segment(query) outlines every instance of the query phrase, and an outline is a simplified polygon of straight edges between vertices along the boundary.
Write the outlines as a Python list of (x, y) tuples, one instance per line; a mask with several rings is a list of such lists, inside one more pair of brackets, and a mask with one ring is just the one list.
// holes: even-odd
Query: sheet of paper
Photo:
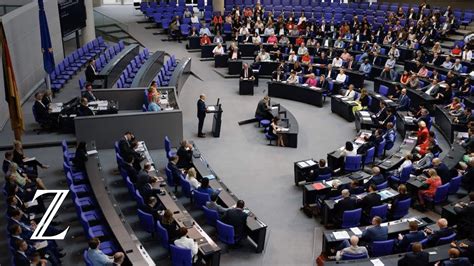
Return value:
[(298, 162), (297, 165), (301, 168), (309, 167), (307, 166), (309, 165), (305, 162)]
[(363, 116), (370, 116), (370, 113), (367, 111), (360, 111), (360, 114)]
[(429, 254), (431, 255), (435, 255), (438, 253), (435, 251), (430, 251)]
[(39, 250), (40, 249), (44, 248), (48, 246), (48, 242), (46, 241), (42, 241), (40, 242), (36, 242), (34, 245), (35, 249)]
[(207, 109), (209, 111), (215, 111), (215, 107), (213, 106), (208, 106)]
[(38, 201), (36, 200), (32, 201), (30, 201), (25, 203), (25, 207), (28, 208), (33, 207), (31, 206), (36, 206), (38, 205)]
[(336, 240), (339, 240), (350, 239), (350, 237), (348, 233), (346, 232), (348, 231), (341, 231), (337, 232), (333, 232), (333, 235)]
[(382, 261), (379, 259), (374, 259), (370, 260), (373, 264), (375, 266), (382, 266), (384, 265)]
[(362, 231), (357, 227), (353, 227), (349, 229), (354, 233), (354, 234), (360, 236), (358, 235), (362, 235)]
[(87, 155), (97, 154), (98, 153), (97, 150), (89, 150), (91, 151), (87, 151)]
[(312, 160), (308, 160), (304, 162), (310, 166), (312, 166), (316, 164), (317, 163)]

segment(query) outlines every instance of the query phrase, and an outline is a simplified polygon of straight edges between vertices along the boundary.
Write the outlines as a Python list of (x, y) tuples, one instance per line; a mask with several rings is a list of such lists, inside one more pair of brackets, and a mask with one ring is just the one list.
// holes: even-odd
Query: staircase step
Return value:
[(138, 42), (134, 39), (130, 38), (123, 38), (125, 39), (121, 39), (126, 45), (135, 44)]

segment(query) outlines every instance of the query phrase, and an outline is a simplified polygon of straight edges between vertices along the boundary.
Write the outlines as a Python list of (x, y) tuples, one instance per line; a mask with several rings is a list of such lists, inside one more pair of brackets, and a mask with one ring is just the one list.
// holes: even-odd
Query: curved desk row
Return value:
[[(200, 178), (205, 177), (210, 177), (210, 187), (216, 190), (220, 190), (219, 196), (219, 203), (223, 206), (227, 208), (234, 207), (239, 199), (222, 181), (214, 171), (210, 167), (208, 163), (202, 155), (198, 149), (194, 144), (193, 164)], [(263, 251), (265, 244), (267, 225), (260, 220), (251, 210), (247, 219), (247, 230), (248, 236), (254, 243), (257, 253), (261, 253)]]
[(436, 105), (434, 109), (434, 113), (435, 123), (434, 123), (440, 131), (448, 141), (449, 143), (453, 143), (455, 138), (455, 132), (467, 132), (467, 125), (460, 124), (453, 121), (455, 117), (448, 113), (450, 112), (442, 106)]
[(109, 84), (111, 86), (116, 83), (123, 71), (134, 57), (139, 54), (139, 44), (131, 44), (125, 48), (110, 61), (109, 61), (99, 73), (101, 75), (105, 77), (104, 80), (103, 88), (109, 88)]
[[(166, 186), (166, 182), (164, 181), (161, 183), (158, 182), (153, 184), (155, 189), (161, 189), (165, 193), (158, 194), (158, 198), (165, 208), (169, 210), (173, 213), (173, 218), (179, 227), (184, 227), (188, 229), (188, 237), (196, 241), (199, 247), (199, 252), (206, 261), (207, 265), (216, 266), (220, 265), (220, 248), (199, 225), (193, 218), (185, 208), (177, 199), (173, 192)], [(150, 163), (155, 166), (154, 162), (144, 142), (142, 142), (143, 152), (146, 162)], [(155, 175), (160, 176), (159, 172), (155, 169)]]
[(285, 107), (279, 104), (274, 102), (272, 105), (272, 113), (274, 117), (280, 117), (280, 125), (288, 130), (279, 132), (279, 134), (282, 134), (286, 146), (289, 147), (297, 148), (298, 138), (298, 123), (296, 119), (292, 113), (288, 111)]
[(172, 75), (168, 86), (173, 86), (176, 88), (176, 92), (179, 96), (181, 90), (185, 83), (191, 73), (191, 58), (189, 57), (187, 58), (182, 58), (179, 62), (177, 66), (175, 68)]
[(122, 212), (118, 203), (107, 186), (97, 151), (94, 153), (89, 154), (86, 163), (86, 169), (91, 188), (98, 205), (103, 213), (103, 218), (110, 228), (112, 235), (117, 241), (125, 255), (129, 263), (126, 265), (155, 265), (155, 264), (141, 243), (138, 239), (130, 225), (125, 221), (125, 216)]
[(157, 51), (152, 54), (140, 68), (136, 74), (130, 87), (134, 88), (137, 87), (148, 87), (162, 68), (164, 63), (164, 57), (165, 53), (162, 51)]
[(324, 91), (320, 88), (315, 87), (311, 87), (299, 84), (291, 84), (284, 82), (270, 81), (272, 82), (268, 82), (268, 96), (273, 97), (281, 98), (305, 103), (320, 107), (324, 106), (323, 105), (323, 93)]

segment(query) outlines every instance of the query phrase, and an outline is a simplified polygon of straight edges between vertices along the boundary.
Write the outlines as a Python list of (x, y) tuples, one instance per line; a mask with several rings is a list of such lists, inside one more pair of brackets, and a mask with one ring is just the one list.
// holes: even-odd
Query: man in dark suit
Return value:
[(77, 113), (78, 111), (78, 116), (93, 116), (94, 114), (94, 113), (88, 106), (88, 102), (87, 98), (82, 97), (80, 102), (80, 106), (78, 108)]
[(459, 203), (455, 204), (454, 209), (457, 215), (458, 219), (457, 227), (458, 229), (458, 233), (459, 239), (465, 238), (474, 239), (474, 192), (469, 192), (469, 203)]
[(43, 101), (42, 103), (43, 98), (43, 94), (40, 92), (36, 92), (34, 96), (35, 98), (35, 102), (33, 106), (33, 111), (35, 119), (39, 124), (46, 125), (50, 125), (51, 119), (51, 117), (49, 113), (48, 107), (44, 105)]
[(415, 265), (420, 266), (428, 266), (429, 264), (429, 253), (426, 252), (422, 250), (422, 245), (418, 242), (417, 242), (412, 245), (412, 252), (406, 254), (403, 258), (398, 261), (398, 266), (411, 266)]
[(93, 87), (92, 84), (88, 83), (85, 87), (85, 91), (83, 93), (82, 97), (87, 98), (87, 99), (89, 102), (93, 101), (97, 101), (97, 99), (93, 93), (92, 90)]
[(427, 246), (435, 246), (439, 240), (441, 238), (449, 236), (453, 234), (454, 232), (452, 228), (448, 227), (448, 222), (446, 219), (442, 218), (437, 221), (437, 224), (439, 228), (439, 230), (434, 231), (428, 228), (424, 230), (427, 235), (428, 235), (428, 239)]
[(159, 203), (156, 197), (152, 196), (145, 200), (145, 205), (141, 207), (144, 212), (151, 214), (154, 218), (157, 221), (161, 219), (161, 217), (159, 214), (159, 212), (164, 210), (163, 206)]
[(138, 179), (138, 171), (134, 166), (134, 160), (133, 156), (129, 155), (127, 155), (123, 158), (124, 160), (124, 164), (122, 165), (123, 171), (124, 169), (132, 183), (137, 183)]
[(385, 182), (386, 180), (384, 176), (381, 172), (380, 168), (375, 166), (375, 167), (372, 168), (372, 176), (368, 182), (366, 186), (368, 187), (369, 186), (372, 184), (376, 185), (376, 186), (381, 184)]
[(121, 156), (124, 160), (128, 156), (132, 157), (134, 161), (133, 162), (133, 167), (138, 171), (141, 169), (140, 162), (142, 159), (142, 157), (140, 153), (134, 150), (134, 146), (138, 144), (137, 143), (134, 136), (131, 132), (127, 131), (121, 139), (120, 139), (118, 144), (119, 148), (119, 152)]
[(409, 224), (409, 229), (410, 229), (408, 233), (402, 236), (401, 234), (398, 235), (398, 239), (397, 248), (400, 252), (405, 252), (411, 243), (418, 242), (419, 242), (426, 238), (425, 234), (421, 231), (418, 230), (418, 225), (417, 221), (410, 221)]
[(168, 168), (171, 172), (172, 178), (175, 184), (175, 191), (176, 193), (177, 189), (178, 184), (180, 184), (181, 175), (183, 174), (183, 171), (178, 168), (177, 164), (179, 159), (178, 156), (171, 156), (169, 159), (168, 165), (167, 166)]
[(240, 75), (240, 80), (254, 80), (255, 78), (253, 74), (253, 73), (252, 69), (250, 69), (248, 64), (246, 63), (244, 63)]
[(150, 163), (145, 163), (143, 169), (139, 171), (137, 178), (136, 187), (146, 202), (148, 198), (149, 198), (155, 195), (161, 190), (158, 189), (154, 189), (152, 185), (154, 183), (158, 181), (159, 177), (152, 175), (151, 176), (151, 171), (152, 167)]
[(355, 199), (351, 197), (350, 198), (350, 193), (348, 189), (341, 190), (341, 194), (343, 198), (340, 200), (334, 205), (333, 218), (336, 225), (340, 225), (342, 222), (343, 215), (344, 211), (353, 210), (357, 208), (357, 203)]
[(324, 91), (329, 91), (329, 82), (327, 80), (325, 75), (323, 73), (320, 77), (320, 78), (317, 83), (317, 87), (321, 88)]
[(234, 227), (234, 234), (235, 240), (239, 240), (243, 238), (246, 234), (245, 230), (247, 219), (248, 214), (244, 212), (245, 202), (242, 200), (238, 200), (235, 208), (230, 209), (225, 212), (221, 220), (225, 223), (230, 225)]
[(370, 246), (373, 242), (374, 241), (382, 241), (387, 240), (388, 236), (388, 227), (379, 225), (382, 223), (382, 219), (378, 216), (374, 216), (372, 220), (372, 226), (363, 231), (361, 238), (361, 240), (362, 240)]
[(397, 110), (402, 111), (408, 111), (409, 109), (411, 100), (410, 99), (407, 94), (407, 90), (404, 88), (403, 90), (402, 88), (399, 99), (399, 104), (397, 108)]
[(472, 266), (472, 264), (467, 257), (460, 257), (460, 253), (461, 253), (458, 249), (454, 248), (450, 248), (448, 252), (449, 256), (449, 260), (445, 261), (444, 261), (440, 264), (443, 266)]
[(14, 265), (19, 266), (30, 266), (32, 262), (27, 254), (28, 246), (25, 240), (18, 240), (16, 241), (15, 242), (15, 248), (16, 248), (14, 256)]
[(368, 194), (359, 201), (358, 204), (362, 209), (364, 214), (368, 216), (369, 215), (372, 208), (372, 207), (382, 205), (381, 197), (380, 195), (376, 193), (376, 188), (375, 184), (371, 184), (368, 188)]
[(376, 117), (377, 121), (383, 121), (387, 116), (387, 110), (386, 103), (384, 101), (380, 101), (379, 106), (379, 110), (375, 115), (375, 119)]
[(312, 179), (308, 180), (309, 182), (312, 181), (316, 180), (319, 176), (331, 174), (332, 172), (330, 168), (328, 166), (327, 168), (326, 160), (322, 159), (320, 159), (318, 163), (318, 167), (315, 169), (311, 171), (312, 176), (311, 174)]
[(281, 68), (277, 68), (276, 70), (272, 72), (272, 81), (283, 81), (285, 80), (284, 75), (284, 73)]
[(52, 92), (49, 88), (48, 90), (45, 90), (41, 93), (43, 93), (42, 103), (47, 107), (49, 107), (49, 105), (52, 101)]
[(204, 138), (206, 135), (202, 131), (203, 126), (207, 111), (207, 108), (205, 102), (206, 96), (203, 94), (201, 94), (198, 101), (197, 102), (197, 107), (198, 127), (198, 137)]
[[(95, 61), (94, 59), (90, 59), (88, 62), (88, 64), (85, 71), (86, 81), (91, 84), (93, 84), (95, 80), (99, 80), (104, 78), (103, 76), (98, 74), (95, 67)], [(95, 86), (98, 87), (102, 87), (100, 86)]]
[(442, 184), (444, 184), (449, 183), (452, 177), (451, 176), (450, 170), (447, 165), (438, 158), (434, 158), (432, 161), (433, 170), (434, 168), (442, 180)]
[(273, 119), (273, 116), (271, 112), (270, 101), (270, 97), (266, 96), (263, 96), (265, 97), (261, 100), (259, 102), (256, 109), (255, 113), (255, 117), (257, 118), (271, 120)]

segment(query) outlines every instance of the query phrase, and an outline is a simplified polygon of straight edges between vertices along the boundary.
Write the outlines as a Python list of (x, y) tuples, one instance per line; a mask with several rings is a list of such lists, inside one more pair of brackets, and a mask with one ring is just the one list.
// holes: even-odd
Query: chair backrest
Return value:
[(356, 156), (346, 156), (345, 161), (345, 171), (353, 172), (361, 169), (361, 158), (363, 158), (359, 155), (354, 155)]
[(168, 249), (169, 247), (169, 238), (167, 230), (163, 227), (159, 221), (156, 221), (156, 231), (161, 241), (162, 245), (165, 249)]
[(175, 246), (176, 245), (171, 244), (170, 247), (171, 256), (172, 264), (174, 266), (192, 266), (192, 253), (190, 249), (187, 249)]
[(134, 195), (134, 194), (136, 190), (134, 184), (133, 184), (128, 176), (126, 176), (125, 180), (127, 188), (129, 191), (130, 195)]
[(456, 233), (454, 233), (450, 235), (445, 237), (440, 238), (436, 244), (436, 246), (438, 246), (450, 243), (455, 239), (456, 235)]
[(359, 226), (362, 212), (362, 210), (363, 209), (359, 208), (358, 209), (346, 211), (344, 211), (343, 215), (342, 224), (342, 228), (347, 228)]
[(86, 265), (87, 266), (93, 266), (93, 265), (89, 258), (88, 257), (88, 253), (86, 248), (83, 252), (83, 258)]
[(389, 88), (388, 87), (384, 85), (380, 85), (379, 89), (379, 93), (384, 96), (387, 96), (389, 92)]
[(375, 151), (375, 147), (372, 147), (368, 149), (366, 155), (365, 154), (364, 164), (368, 164), (373, 162), (374, 161)]
[(383, 157), (384, 152), (386, 144), (386, 140), (384, 138), (379, 144), (377, 148), (376, 157), (381, 158)]
[(145, 212), (139, 209), (138, 210), (138, 215), (142, 228), (149, 233), (153, 233), (152, 234), (156, 231), (156, 229), (154, 225), (154, 219), (152, 215)]
[(386, 181), (378, 185), (376, 185), (376, 189), (379, 190), (380, 190), (384, 189), (388, 187), (388, 181)]
[(449, 187), (448, 194), (456, 194), (460, 187), (461, 182), (462, 180), (462, 176), (459, 176), (452, 178), (449, 183)]
[(325, 175), (318, 175), (318, 176), (315, 181), (321, 181), (330, 179), (332, 175), (333, 174), (329, 173)]
[(234, 230), (233, 226), (229, 225), (224, 223), (219, 220), (217, 220), (217, 228), (218, 236), (219, 240), (227, 244), (233, 244), (235, 243), (234, 234)]
[(394, 209), (392, 214), (392, 218), (395, 219), (399, 219), (403, 217), (408, 214), (411, 203), (411, 198), (409, 198), (398, 202), (395, 206), (393, 206)]
[(206, 203), (206, 202), (210, 201), (210, 197), (208, 193), (204, 193), (196, 190), (193, 192), (193, 196), (194, 202), (196, 207), (202, 208)]
[(407, 166), (403, 168), (399, 178), (401, 183), (403, 183), (407, 182), (410, 177), (410, 174), (413, 168), (413, 165), (408, 165), (410, 166)]
[(181, 176), (180, 181), (182, 191), (185, 196), (189, 198), (190, 196), (191, 198), (192, 190), (191, 185), (186, 179)]
[(138, 190), (135, 190), (135, 198), (139, 207), (143, 206), (145, 205), (144, 200), (141, 194)]
[(369, 218), (370, 218), (369, 222), (374, 216), (378, 216), (384, 220), (386, 219), (388, 211), (388, 205), (386, 204), (381, 204), (383, 205), (375, 206), (374, 206), (371, 208)]
[(215, 210), (210, 209), (203, 205), (202, 207), (204, 211), (205, 216), (208, 224), (214, 226), (216, 226), (216, 221), (218, 220), (219, 216), (218, 212)]
[(167, 182), (169, 186), (175, 186), (174, 181), (174, 179), (171, 171), (168, 167), (168, 166), (165, 167), (165, 171), (167, 178)]
[(165, 150), (166, 152), (168, 158), (168, 155), (171, 150), (171, 143), (168, 137), (169, 136), (165, 136), (164, 141)]
[(368, 257), (368, 254), (364, 253), (359, 254), (355, 254), (343, 253), (342, 257), (340, 258), (343, 260), (351, 260), (364, 259)]
[(394, 246), (395, 240), (393, 239), (389, 240), (383, 241), (374, 241), (372, 244), (372, 251), (371, 256), (374, 257), (378, 257), (387, 255), (392, 254)]
[(436, 203), (434, 204), (441, 203), (447, 200), (449, 189), (449, 183), (446, 183), (446, 184), (439, 186), (436, 190), (435, 194), (433, 198), (433, 202)]

